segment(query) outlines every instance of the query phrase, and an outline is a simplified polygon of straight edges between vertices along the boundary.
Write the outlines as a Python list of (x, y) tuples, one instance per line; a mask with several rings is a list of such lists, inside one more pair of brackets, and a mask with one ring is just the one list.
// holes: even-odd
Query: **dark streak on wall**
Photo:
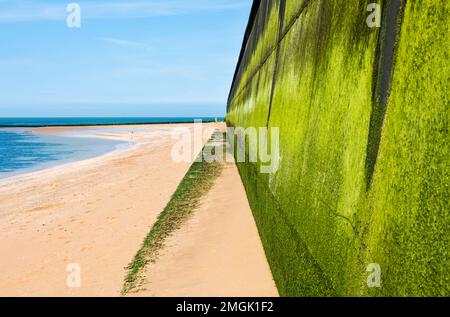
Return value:
[(379, 40), (377, 51), (377, 59), (375, 63), (373, 97), (373, 107), (371, 115), (366, 161), (367, 179), (367, 188), (369, 188), (372, 179), (379, 148), (383, 123), (386, 111), (387, 103), (392, 76), (392, 72), (394, 64), (394, 52), (402, 16), (404, 5), (404, 1), (399, 0), (386, 1), (383, 5), (383, 15), (381, 29), (381, 34)]

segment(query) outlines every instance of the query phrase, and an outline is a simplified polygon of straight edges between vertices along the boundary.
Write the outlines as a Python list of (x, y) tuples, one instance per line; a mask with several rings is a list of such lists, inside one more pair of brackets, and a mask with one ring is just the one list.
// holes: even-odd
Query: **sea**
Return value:
[(201, 118), (202, 122), (218, 120), (223, 120), (223, 118), (202, 117), (196, 118), (177, 117), (167, 118), (142, 118), (109, 118), (0, 118), (0, 179), (11, 177), (16, 175), (35, 171), (62, 164), (92, 158), (119, 149), (129, 146), (130, 142), (119, 141), (101, 138), (85, 137), (76, 137), (70, 134), (58, 135), (32, 132), (29, 128), (36, 127), (63, 126), (86, 126), (87, 130), (90, 126), (144, 124), (167, 123), (188, 123)]

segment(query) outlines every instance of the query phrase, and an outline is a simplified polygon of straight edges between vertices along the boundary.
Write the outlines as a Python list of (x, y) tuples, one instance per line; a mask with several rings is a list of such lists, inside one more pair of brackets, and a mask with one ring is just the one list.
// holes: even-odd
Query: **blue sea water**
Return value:
[[(184, 123), (194, 122), (194, 120), (199, 119), (206, 121), (214, 121), (216, 117), (140, 117), (110, 117), (106, 118), (98, 117), (94, 117), (90, 118), (86, 117), (74, 118), (76, 117), (68, 118), (61, 117), (63, 118), (0, 118), (0, 127), (31, 127), (54, 126), (68, 126), (91, 125), (102, 125), (123, 124), (168, 123), (173, 123), (177, 122)], [(218, 117), (217, 120), (223, 120), (223, 117)]]
[[(39, 170), (48, 167), (74, 161), (91, 158), (114, 150), (120, 147), (126, 147), (130, 143), (122, 141), (118, 141), (100, 138), (82, 137), (74, 137), (71, 132), (61, 135), (57, 135), (31, 132), (26, 128), (48, 126), (75, 126), (86, 125), (85, 132), (89, 132), (89, 125), (133, 124), (154, 123), (193, 122), (195, 118), (0, 118), (0, 179), (31, 171)], [(102, 131), (106, 132), (112, 129), (118, 132), (121, 128), (103, 127)], [(216, 118), (202, 117), (202, 121), (212, 121)]]
[(0, 179), (27, 172), (43, 169), (52, 166), (79, 160), (91, 158), (114, 150), (123, 146), (128, 145), (128, 142), (118, 141), (106, 139), (82, 137), (68, 137), (29, 132), (22, 130), (4, 129), (0, 129)]

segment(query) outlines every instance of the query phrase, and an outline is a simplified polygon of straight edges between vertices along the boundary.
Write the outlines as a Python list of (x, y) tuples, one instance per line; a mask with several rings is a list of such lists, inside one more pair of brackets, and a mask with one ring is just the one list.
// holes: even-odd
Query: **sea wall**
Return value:
[[(228, 102), (226, 121), (230, 127), (266, 127), (279, 129), (279, 169), (271, 174), (260, 173), (261, 162), (237, 163), (273, 275), (281, 295), (315, 296), (320, 295), (366, 296), (449, 295), (449, 201), (448, 134), (449, 40), (448, 35), (450, 2), (438, 0), (417, 1), (383, 0), (261, 0), (254, 3)], [(378, 3), (382, 9), (381, 27), (368, 27), (368, 3)], [(374, 264), (381, 269), (381, 287), (368, 287), (367, 278), (372, 279)]]

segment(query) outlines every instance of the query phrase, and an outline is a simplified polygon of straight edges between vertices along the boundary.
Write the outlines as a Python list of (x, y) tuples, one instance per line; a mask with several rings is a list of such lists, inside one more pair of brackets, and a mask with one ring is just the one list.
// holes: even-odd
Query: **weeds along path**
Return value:
[[(220, 175), (223, 165), (217, 162), (208, 163), (203, 160), (199, 162), (194, 162), (184, 177), (168, 203), (144, 240), (134, 259), (128, 267), (129, 271), (123, 287), (122, 294), (126, 294), (130, 292), (138, 290), (143, 282), (142, 272), (149, 263), (156, 261), (159, 251), (164, 245), (165, 239), (182, 225), (193, 211), (197, 208), (203, 195), (209, 191), (213, 185), (216, 178)], [(203, 150), (200, 154), (202, 156), (207, 147), (212, 146), (212, 138), (205, 146)]]
[[(274, 296), (278, 295), (259, 237), (239, 174), (234, 163), (216, 162), (207, 163), (205, 159), (200, 162), (194, 162), (144, 241), (134, 260), (130, 265), (122, 293), (140, 296)], [(203, 152), (214, 154), (210, 147), (224, 145), (219, 132), (220, 138), (213, 138), (206, 144)]]

